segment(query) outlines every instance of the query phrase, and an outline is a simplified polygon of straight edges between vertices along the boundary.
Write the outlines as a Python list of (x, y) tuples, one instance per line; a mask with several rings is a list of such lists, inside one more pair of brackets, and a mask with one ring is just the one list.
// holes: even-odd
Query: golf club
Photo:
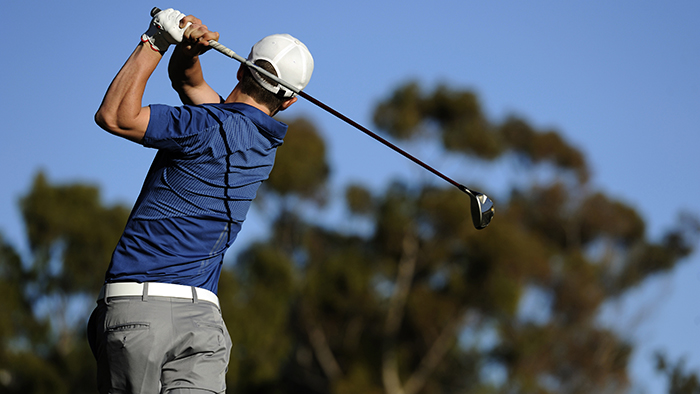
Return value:
[[(313, 97), (253, 63), (225, 46), (214, 40), (210, 40), (209, 45), (219, 52), (240, 62), (266, 76), (288, 89), (326, 111), (368, 135), (383, 144), (451, 184), (469, 196), (471, 205), (471, 213), (473, 224), (476, 229), (483, 229), (487, 227), (493, 218), (495, 210), (492, 200), (486, 195), (476, 191), (472, 190), (448, 177), (402, 149), (339, 112)], [(151, 11), (150, 15), (153, 17), (162, 10), (155, 6)]]

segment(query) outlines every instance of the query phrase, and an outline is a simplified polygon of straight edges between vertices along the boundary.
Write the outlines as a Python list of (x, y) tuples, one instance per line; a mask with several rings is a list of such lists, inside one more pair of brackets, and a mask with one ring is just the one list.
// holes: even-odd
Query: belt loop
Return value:
[(191, 286), (192, 295), (193, 303), (198, 303), (198, 298), (196, 288), (197, 287)]
[(109, 298), (109, 293), (108, 288), (109, 290), (109, 284), (104, 284), (102, 290), (104, 292), (104, 296), (103, 300), (106, 305), (109, 305), (109, 301), (110, 297)]
[(142, 301), (147, 302), (148, 300), (148, 288), (149, 284), (150, 283), (146, 282), (142, 284), (144, 285), (143, 286)]

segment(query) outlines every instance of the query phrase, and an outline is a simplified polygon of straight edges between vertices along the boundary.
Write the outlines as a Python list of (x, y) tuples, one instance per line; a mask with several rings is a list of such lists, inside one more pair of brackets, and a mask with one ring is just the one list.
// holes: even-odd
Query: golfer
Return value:
[[(88, 323), (88, 338), (97, 363), (99, 393), (224, 393), (231, 341), (220, 312), (217, 290), (225, 250), (234, 242), (257, 190), (272, 170), (277, 147), (282, 144), (288, 127), (272, 117), (297, 101), (295, 95), (242, 64), (237, 73), (238, 83), (225, 100), (205, 82), (198, 57), (209, 49), (208, 40), (219, 38), (219, 34), (208, 30), (198, 19), (168, 8), (155, 15), (141, 41), (111, 83), (95, 116), (96, 123), (108, 132), (158, 150), (122, 235), (114, 251), (97, 304)], [(253, 46), (248, 59), (300, 89), (306, 87), (313, 70), (313, 59), (305, 45), (291, 36), (284, 34), (265, 37)], [(146, 83), (169, 46), (175, 44), (168, 69), (171, 82), (185, 105), (178, 107), (163, 105), (141, 106)]]

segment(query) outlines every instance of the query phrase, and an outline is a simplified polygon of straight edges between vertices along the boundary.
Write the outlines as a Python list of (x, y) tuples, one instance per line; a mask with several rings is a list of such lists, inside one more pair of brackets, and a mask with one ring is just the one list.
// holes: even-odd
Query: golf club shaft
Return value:
[[(493, 202), (485, 195), (481, 193), (470, 189), (448, 177), (402, 149), (339, 112), (280, 78), (239, 55), (215, 40), (211, 40), (207, 43), (213, 48), (223, 54), (234, 59), (265, 76), (309, 101), (317, 106), (349, 124), (417, 164), (454, 186), (469, 196), (471, 205), (472, 220), (476, 229), (483, 229), (487, 227), (491, 220), (494, 214)], [(153, 17), (161, 11), (158, 7), (154, 7), (149, 14)]]
[(307, 93), (296, 88), (290, 84), (239, 55), (222, 44), (214, 40), (210, 40), (209, 43), (214, 49), (227, 56), (231, 57), (263, 74), (288, 89), (293, 91), (305, 99), (361, 131), (388, 147), (441, 178), (464, 192), (468, 192), (469, 189), (443, 174), (414, 156), (348, 117), (317, 99)]
[[(471, 192), (468, 188), (460, 184), (387, 140), (363, 126), (336, 110), (271, 73), (239, 55), (232, 50), (215, 40), (210, 40), (209, 45), (217, 51), (246, 65), (255, 69), (255, 70), (302, 97), (319, 107), (354, 127), (417, 164), (456, 187), (461, 191), (470, 194)], [(158, 7), (154, 7), (151, 11), (151, 16), (154, 16), (161, 11)]]

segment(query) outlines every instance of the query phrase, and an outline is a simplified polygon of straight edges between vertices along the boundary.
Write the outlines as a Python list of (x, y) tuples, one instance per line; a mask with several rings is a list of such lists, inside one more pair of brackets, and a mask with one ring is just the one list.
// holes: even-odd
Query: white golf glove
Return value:
[(153, 49), (162, 53), (166, 51), (171, 44), (177, 44), (182, 41), (184, 32), (189, 23), (181, 29), (179, 25), (181, 19), (185, 17), (185, 14), (171, 8), (161, 11), (153, 17), (148, 30), (141, 37), (142, 42), (149, 42)]

